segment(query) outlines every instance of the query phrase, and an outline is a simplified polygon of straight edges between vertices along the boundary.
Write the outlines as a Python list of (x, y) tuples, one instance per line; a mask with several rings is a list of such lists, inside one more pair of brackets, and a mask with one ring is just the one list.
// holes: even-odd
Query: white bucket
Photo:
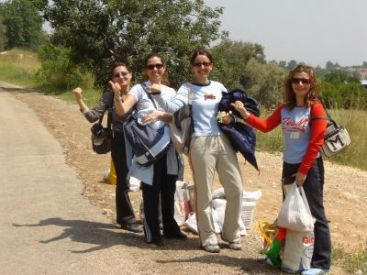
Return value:
[(254, 212), (256, 204), (256, 202), (252, 201), (246, 201), (244, 198), (242, 202), (241, 217), (247, 231), (248, 231), (252, 228), (251, 227), (253, 220)]

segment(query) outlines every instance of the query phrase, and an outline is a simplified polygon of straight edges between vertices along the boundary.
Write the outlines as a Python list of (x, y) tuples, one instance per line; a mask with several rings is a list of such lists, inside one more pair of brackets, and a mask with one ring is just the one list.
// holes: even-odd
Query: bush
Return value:
[(42, 62), (41, 69), (37, 72), (36, 76), (41, 85), (45, 87), (53, 87), (60, 90), (70, 89), (77, 86), (82, 86), (85, 88), (92, 88), (94, 83), (94, 78), (92, 73), (83, 67), (74, 65), (71, 61), (70, 57), (71, 53), (70, 49), (63, 48), (50, 45), (45, 45), (47, 46), (42, 47), (39, 53), (40, 58)]

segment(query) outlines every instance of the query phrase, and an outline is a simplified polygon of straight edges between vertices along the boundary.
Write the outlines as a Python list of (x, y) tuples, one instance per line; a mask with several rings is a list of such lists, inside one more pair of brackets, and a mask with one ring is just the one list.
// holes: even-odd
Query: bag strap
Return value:
[(102, 120), (103, 122), (104, 115), (106, 111), (108, 112), (107, 115), (107, 129), (112, 129), (111, 124), (112, 126), (112, 111), (113, 107), (114, 93), (112, 93), (112, 99), (110, 103), (107, 107), (103, 112), (100, 118), (98, 123), (102, 125)]
[(158, 109), (157, 105), (152, 96), (148, 90), (148, 87), (143, 83), (140, 84), (150, 100), (151, 100), (156, 110), (158, 110)]
[(193, 84), (189, 82), (187, 82), (188, 90), (188, 105), (192, 105), (192, 86)]
[(326, 116), (317, 117), (313, 116), (313, 104), (311, 105), (310, 110), (311, 119), (310, 120), (310, 124), (311, 126), (311, 121), (314, 120), (327, 120), (335, 123), (334, 120), (333, 120), (325, 107), (325, 106), (321, 100), (319, 99), (320, 104), (322, 105), (325, 111), (326, 115)]

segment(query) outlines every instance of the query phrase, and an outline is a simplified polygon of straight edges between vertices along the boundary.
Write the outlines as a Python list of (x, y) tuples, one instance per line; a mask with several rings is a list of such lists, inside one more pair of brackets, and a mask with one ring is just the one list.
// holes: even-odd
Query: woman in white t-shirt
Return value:
[[(172, 113), (182, 108), (185, 104), (189, 104), (189, 94), (192, 102), (193, 133), (190, 148), (189, 158), (194, 176), (196, 200), (195, 202), (199, 235), (201, 247), (205, 250), (212, 253), (217, 253), (220, 251), (212, 217), (212, 189), (215, 172), (217, 171), (220, 181), (224, 188), (227, 203), (224, 222), (222, 232), (222, 239), (228, 243), (230, 249), (237, 250), (242, 250), (240, 235), (239, 224), (241, 207), (242, 189), (242, 182), (240, 170), (236, 154), (229, 141), (219, 128), (217, 122), (218, 104), (222, 97), (222, 92), (227, 92), (226, 88), (219, 82), (210, 80), (209, 76), (213, 68), (213, 59), (210, 53), (203, 48), (194, 52), (191, 58), (191, 69), (193, 73), (193, 82), (183, 84), (179, 89), (176, 95), (172, 100), (163, 102), (157, 96), (156, 100), (165, 106), (166, 111)], [(151, 91), (154, 98), (156, 97), (154, 88)], [(146, 116), (146, 121), (150, 121), (150, 117)]]
[[(166, 155), (153, 164), (147, 167), (139, 165), (139, 163), (133, 159), (129, 174), (142, 181), (142, 189), (144, 208), (144, 230), (146, 241), (159, 246), (163, 245), (163, 240), (160, 232), (159, 217), (159, 200), (161, 199), (162, 218), (163, 226), (163, 236), (166, 238), (187, 239), (187, 236), (181, 232), (177, 223), (174, 218), (174, 195), (181, 163), (178, 156), (172, 144)], [(161, 120), (165, 122), (171, 121), (172, 115), (160, 110), (156, 111), (155, 105), (147, 91), (153, 89), (159, 91), (159, 95), (157, 95), (163, 102), (175, 96), (175, 90), (167, 86), (166, 67), (162, 57), (155, 53), (151, 53), (145, 59), (144, 75), (146, 79), (143, 83), (134, 85), (124, 100), (119, 96), (120, 88), (118, 84), (110, 82), (112, 88), (115, 94), (115, 102), (116, 112), (120, 115), (124, 115), (134, 108), (137, 113), (154, 112), (155, 120)]]

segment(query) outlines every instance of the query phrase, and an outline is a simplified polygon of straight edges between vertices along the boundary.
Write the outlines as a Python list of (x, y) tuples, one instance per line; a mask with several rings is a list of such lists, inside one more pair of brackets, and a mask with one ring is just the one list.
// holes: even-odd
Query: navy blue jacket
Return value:
[(245, 91), (238, 89), (236, 89), (229, 92), (223, 92), (223, 96), (219, 104), (218, 110), (227, 112), (231, 111), (233, 115), (232, 114), (233, 122), (229, 125), (219, 123), (219, 126), (222, 131), (230, 140), (231, 144), (235, 151), (239, 151), (243, 156), (255, 169), (259, 171), (255, 155), (256, 139), (256, 135), (255, 130), (251, 127), (239, 121), (237, 118), (242, 118), (241, 116), (234, 108), (231, 104), (237, 101), (243, 102), (247, 110), (257, 116), (260, 114), (258, 102), (252, 97), (248, 97)]

